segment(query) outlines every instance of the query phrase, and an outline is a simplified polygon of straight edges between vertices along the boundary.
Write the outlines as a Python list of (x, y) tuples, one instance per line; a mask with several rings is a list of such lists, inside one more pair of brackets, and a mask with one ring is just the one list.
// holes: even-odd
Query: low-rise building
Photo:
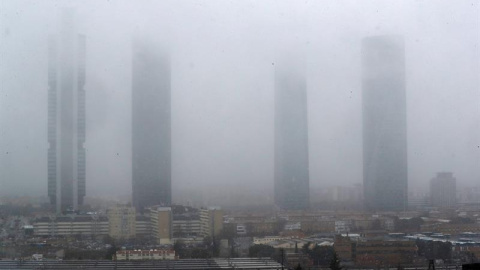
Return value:
[(355, 244), (355, 258), (353, 258), (356, 266), (395, 266), (412, 263), (416, 257), (417, 247), (414, 241), (394, 241), (372, 240), (367, 241), (360, 241)]
[(52, 216), (37, 218), (33, 223), (34, 236), (76, 236), (80, 235), (93, 236), (101, 236), (108, 235), (109, 229), (108, 219), (104, 216), (90, 215), (74, 215), (70, 216)]
[(175, 251), (172, 249), (156, 249), (152, 250), (120, 250), (116, 252), (116, 260), (174, 260), (175, 258)]
[(266, 236), (264, 237), (253, 237), (253, 244), (264, 244), (264, 245), (274, 241), (277, 241), (286, 239), (290, 239), (292, 237), (274, 236)]
[(347, 236), (336, 236), (335, 238), (334, 247), (335, 251), (342, 261), (353, 262), (356, 266), (367, 267), (372, 267), (395, 266), (412, 263), (416, 257), (417, 247), (415, 241), (405, 240), (387, 240), (370, 240), (360, 239), (354, 240)]

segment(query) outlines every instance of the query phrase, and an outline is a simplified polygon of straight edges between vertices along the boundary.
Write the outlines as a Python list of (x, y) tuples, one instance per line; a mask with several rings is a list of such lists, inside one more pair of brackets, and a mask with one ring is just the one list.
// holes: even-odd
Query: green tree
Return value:
[(272, 247), (272, 246), (261, 244), (257, 244), (252, 246), (249, 248), (249, 257), (268, 257), (272, 258), (275, 254), (275, 248)]
[(190, 257), (193, 258), (198, 259), (211, 258), (211, 254), (207, 249), (201, 248), (194, 248), (191, 250)]
[(178, 240), (177, 242), (176, 240), (173, 246), (174, 251), (175, 250), (176, 255), (180, 257), (180, 258), (184, 258), (187, 254), (186, 255), (186, 250), (185, 245), (182, 240)]
[(329, 264), (332, 260), (334, 255), (334, 251), (333, 247), (329, 246), (320, 246), (316, 245), (313, 249), (309, 251), (309, 256), (312, 260), (314, 264), (314, 265), (321, 266), (328, 266)]
[(311, 244), (311, 242), (309, 242), (305, 243), (302, 247), (302, 252), (305, 254), (309, 254), (309, 248)]
[(342, 268), (340, 264), (340, 261), (336, 252), (334, 252), (332, 260), (331, 260), (329, 268), (332, 270), (341, 270)]
[(117, 249), (118, 250), (116, 246), (114, 245), (112, 245), (107, 251), (105, 257), (106, 259), (111, 260), (115, 257), (116, 253)]

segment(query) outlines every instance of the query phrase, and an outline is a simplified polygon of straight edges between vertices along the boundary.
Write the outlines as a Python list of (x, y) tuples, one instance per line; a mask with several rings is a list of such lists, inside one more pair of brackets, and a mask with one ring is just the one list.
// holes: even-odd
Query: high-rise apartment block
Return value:
[(109, 223), (109, 234), (112, 238), (117, 239), (128, 239), (136, 237), (136, 212), (134, 207), (118, 205), (117, 206), (111, 207), (107, 211), (107, 215)]
[(279, 208), (287, 210), (294, 210), (305, 209), (309, 207), (309, 172), (308, 139), (307, 101), (306, 80), (304, 70), (297, 64), (288, 62), (276, 64), (275, 75), (275, 118), (274, 123), (275, 127), (274, 136), (274, 197), (275, 203)]
[(56, 206), (56, 212), (63, 212), (67, 210), (75, 210), (83, 203), (86, 187), (86, 158), (84, 145), (86, 128), (85, 109), (85, 36), (76, 34), (73, 10), (65, 10), (62, 15), (60, 35), (50, 38), (48, 54), (48, 144), (48, 194), (51, 204)]
[(367, 210), (392, 211), (404, 210), (407, 206), (407, 183), (408, 179), (407, 158), (407, 140), (405, 72), (405, 62), (404, 43), (402, 38), (394, 36), (375, 36), (364, 39), (362, 45), (362, 87), (363, 109), (363, 163), (364, 199)]
[(136, 38), (133, 43), (132, 102), (132, 172), (133, 204), (140, 213), (148, 207), (156, 205), (169, 206), (171, 202), (171, 120), (170, 113), (171, 109), (170, 88), (170, 62), (168, 56), (161, 53), (149, 43)]
[(200, 214), (201, 232), (202, 236), (207, 237), (205, 236), (214, 237), (219, 235), (223, 229), (223, 210), (217, 207), (210, 207), (208, 208), (200, 209)]
[(171, 244), (173, 236), (173, 220), (172, 211), (171, 207), (150, 207), (150, 216), (152, 232), (154, 238), (157, 239), (158, 244)]

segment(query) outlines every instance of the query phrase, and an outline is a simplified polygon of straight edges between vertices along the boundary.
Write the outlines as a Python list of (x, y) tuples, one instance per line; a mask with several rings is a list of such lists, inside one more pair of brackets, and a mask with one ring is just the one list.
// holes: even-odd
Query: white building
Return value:
[(116, 252), (116, 260), (174, 260), (175, 258), (175, 251), (172, 249), (156, 249), (152, 250), (121, 250)]

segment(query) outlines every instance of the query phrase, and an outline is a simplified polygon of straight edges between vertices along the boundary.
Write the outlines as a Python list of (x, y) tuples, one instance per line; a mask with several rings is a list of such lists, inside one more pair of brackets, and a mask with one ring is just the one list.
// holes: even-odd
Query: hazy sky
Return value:
[(87, 36), (86, 104), (87, 108), (87, 195), (131, 194), (131, 39), (134, 34), (145, 35), (169, 47), (172, 53), (172, 175), (174, 198), (184, 187), (208, 189), (215, 185), (243, 190), (263, 189), (271, 193), (273, 189), (273, 81), (275, 62), (287, 51), (299, 52), (306, 59), (308, 96), (310, 167), (310, 182), (312, 187), (362, 183), (362, 147), (360, 46), (362, 37), (372, 35), (394, 34), (404, 36), (406, 52), (409, 189), (424, 188), (437, 171), (453, 171), (460, 185), (480, 185), (480, 1), (471, 1), (177, 1), (0, 1), (0, 194), (37, 194), (47, 196), (47, 37), (58, 32), (59, 14), (64, 7), (76, 8), (79, 31)]

